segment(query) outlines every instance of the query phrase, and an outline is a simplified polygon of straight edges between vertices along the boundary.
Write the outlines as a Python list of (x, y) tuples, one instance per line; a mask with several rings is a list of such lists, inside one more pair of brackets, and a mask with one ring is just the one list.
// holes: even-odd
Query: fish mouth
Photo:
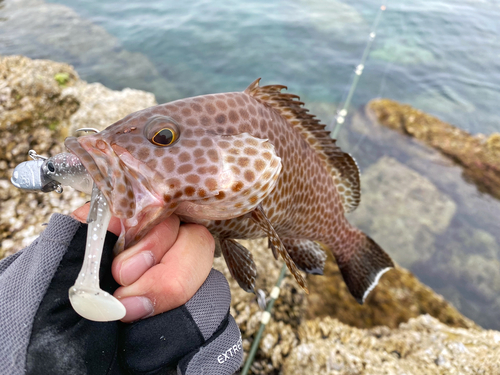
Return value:
[(65, 140), (65, 145), (69, 151), (77, 156), (109, 203), (114, 216), (124, 219), (129, 219), (132, 226), (142, 210), (150, 206), (158, 206), (162, 204), (161, 196), (153, 189), (149, 182), (154, 172), (144, 164), (135, 158), (125, 149), (119, 146), (108, 144), (97, 134), (78, 138), (70, 137)]
[(80, 144), (79, 140), (75, 137), (67, 137), (64, 143), (67, 149), (72, 153), (77, 156), (100, 190), (104, 193), (105, 189), (103, 189), (102, 182), (106, 180), (105, 176), (101, 171), (96, 162), (90, 153)]

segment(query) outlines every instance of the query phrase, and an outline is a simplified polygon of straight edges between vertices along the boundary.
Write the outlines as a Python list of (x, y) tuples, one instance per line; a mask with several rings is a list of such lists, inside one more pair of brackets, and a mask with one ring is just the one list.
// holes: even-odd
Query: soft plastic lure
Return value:
[(21, 163), (15, 168), (11, 181), (17, 187), (24, 190), (47, 192), (53, 191), (62, 192), (62, 186), (70, 186), (76, 190), (92, 195), (90, 209), (87, 221), (89, 225), (88, 229), (85, 254), (83, 265), (75, 284), (69, 289), (69, 299), (75, 311), (85, 318), (95, 321), (108, 321), (119, 320), (125, 316), (125, 307), (114, 297), (100, 288), (99, 283), (99, 268), (107, 229), (111, 216), (109, 204), (96, 186), (85, 168), (77, 157), (70, 153), (62, 153), (49, 158), (42, 157), (31, 149), (30, 154), (33, 160)]

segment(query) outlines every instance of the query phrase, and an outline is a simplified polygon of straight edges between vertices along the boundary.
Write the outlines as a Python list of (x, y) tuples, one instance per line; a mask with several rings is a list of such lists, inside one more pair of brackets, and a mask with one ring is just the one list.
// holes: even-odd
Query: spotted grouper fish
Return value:
[(361, 304), (382, 274), (393, 266), (391, 259), (371, 238), (349, 224), (344, 214), (355, 209), (360, 201), (360, 183), (358, 167), (353, 158), (339, 148), (321, 123), (304, 108), (297, 95), (281, 92), (287, 87), (278, 85), (260, 86), (257, 79), (245, 91), (200, 96), (176, 101), (148, 108), (131, 114), (96, 134), (68, 138), (65, 143), (68, 149), (78, 157), (110, 204), (113, 215), (121, 219), (122, 232), (117, 245), (118, 250), (129, 247), (138, 241), (154, 226), (172, 214), (178, 215), (182, 221), (203, 224), (213, 234), (232, 275), (243, 289), (250, 292), (254, 291), (257, 272), (251, 253), (234, 239), (269, 238), (269, 245), (276, 258), (281, 257), (299, 284), (306, 290), (306, 283), (299, 270), (314, 274), (322, 274), (328, 248), (333, 253), (348, 289)]

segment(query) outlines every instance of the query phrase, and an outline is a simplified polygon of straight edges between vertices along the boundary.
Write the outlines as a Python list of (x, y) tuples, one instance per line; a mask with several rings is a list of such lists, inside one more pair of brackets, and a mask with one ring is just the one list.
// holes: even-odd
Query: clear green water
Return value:
[[(178, 91), (173, 95), (170, 87), (152, 87), (160, 102), (178, 95), (182, 97), (206, 93), (239, 90), (244, 88), (257, 77), (262, 77), (264, 81), (281, 83), (310, 101), (337, 103), (345, 96), (353, 69), (359, 61), (375, 16), (382, 1), (373, 0), (347, 1), (303, 0), (272, 1), (254, 0), (249, 1), (227, 0), (215, 1), (197, 0), (173, 1), (57, 0), (55, 2), (71, 7), (82, 17), (102, 27), (118, 39), (119, 49), (142, 53), (151, 61), (161, 77), (172, 83)], [(409, 103), (469, 131), (488, 133), (500, 130), (497, 113), (500, 96), (500, 3), (496, 1), (464, 0), (438, 0), (418, 1), (385, 1), (387, 9), (378, 28), (376, 40), (354, 99), (354, 105), (360, 105), (377, 96), (385, 96)], [(120, 64), (105, 60), (81, 61), (76, 57), (73, 62), (84, 79), (103, 81), (102, 72), (120, 68)], [(148, 78), (138, 67), (136, 77), (131, 71), (126, 82), (116, 79), (104, 79), (111, 86), (149, 87)], [(39, 57), (52, 57), (50, 49), (37, 51)], [(99, 74), (94, 73), (99, 65), (103, 66)]]

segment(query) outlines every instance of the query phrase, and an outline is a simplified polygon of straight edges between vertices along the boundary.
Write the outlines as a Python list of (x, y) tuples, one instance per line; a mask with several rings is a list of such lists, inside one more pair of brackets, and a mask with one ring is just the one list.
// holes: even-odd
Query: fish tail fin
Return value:
[(357, 301), (362, 305), (370, 292), (377, 284), (382, 275), (389, 270), (394, 267), (394, 263), (388, 254), (374, 241), (368, 236), (355, 228), (355, 235), (349, 249), (343, 249), (338, 252), (334, 252), (336, 260), (344, 280), (350, 292)]

